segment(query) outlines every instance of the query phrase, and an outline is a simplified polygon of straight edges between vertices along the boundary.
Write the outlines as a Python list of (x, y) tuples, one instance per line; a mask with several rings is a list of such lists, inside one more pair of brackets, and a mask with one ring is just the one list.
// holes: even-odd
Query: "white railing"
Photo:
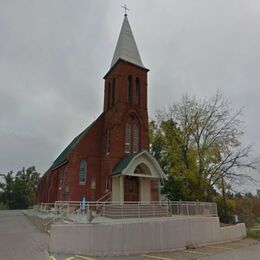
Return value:
[(216, 217), (218, 216), (216, 203), (183, 201), (170, 201), (148, 202), (123, 202), (99, 201), (95, 202), (67, 201), (57, 201), (54, 203), (42, 203), (36, 206), (35, 207), (35, 212), (39, 212), (40, 214), (51, 215), (51, 218), (46, 217), (46, 221), (42, 224), (46, 227), (52, 224), (52, 223), (60, 221), (67, 218), (68, 219), (73, 218), (73, 216), (81, 214), (84, 220), (90, 222), (91, 222), (94, 217), (95, 222), (104, 222), (113, 219), (127, 219), (134, 218), (143, 219), (149, 217), (160, 217), (183, 216), (197, 216)]
[(62, 220), (68, 216), (68, 207), (64, 206), (66, 207), (60, 207), (58, 211), (57, 213), (56, 211), (56, 215), (51, 215), (53, 216), (49, 217), (48, 216), (43, 219), (42, 224), (44, 228), (44, 231), (47, 232), (48, 228), (54, 223), (60, 222)]
[(106, 193), (102, 196), (102, 197), (97, 200), (97, 202), (104, 201), (111, 201), (111, 191), (110, 191)]
[(48, 214), (52, 211), (54, 210), (54, 203), (41, 203), (39, 204), (33, 206), (35, 207), (33, 207), (35, 214), (36, 212), (44, 214)]

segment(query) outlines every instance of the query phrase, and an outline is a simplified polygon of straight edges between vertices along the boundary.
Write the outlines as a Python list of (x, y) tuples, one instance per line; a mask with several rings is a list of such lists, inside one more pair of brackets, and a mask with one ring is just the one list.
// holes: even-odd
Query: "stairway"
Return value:
[(167, 206), (163, 206), (152, 204), (125, 204), (121, 205), (109, 204), (110, 205), (103, 206), (102, 209), (102, 215), (105, 217), (116, 219), (121, 218), (137, 218), (156, 217), (166, 217), (170, 215)]

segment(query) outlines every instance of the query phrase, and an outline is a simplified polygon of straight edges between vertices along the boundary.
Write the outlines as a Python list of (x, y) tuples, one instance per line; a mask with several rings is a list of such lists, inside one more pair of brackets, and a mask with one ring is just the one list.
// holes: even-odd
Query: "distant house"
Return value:
[(105, 82), (104, 91), (104, 104), (102, 114), (70, 143), (54, 162), (42, 178), (38, 188), (37, 202), (72, 201), (78, 201), (85, 197), (87, 201), (95, 201), (105, 196), (113, 201), (157, 201), (159, 197), (159, 188), (158, 181), (165, 176), (157, 161), (149, 152), (147, 100), (147, 76), (148, 70), (143, 64), (126, 15), (125, 16), (110, 68), (104, 77)]

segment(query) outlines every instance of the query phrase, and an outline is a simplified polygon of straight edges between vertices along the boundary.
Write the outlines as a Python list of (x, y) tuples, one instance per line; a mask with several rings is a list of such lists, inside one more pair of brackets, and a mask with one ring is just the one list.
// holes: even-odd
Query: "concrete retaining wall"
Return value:
[(220, 241), (227, 241), (238, 240), (247, 236), (246, 228), (244, 223), (243, 223), (233, 226), (229, 226), (220, 228)]
[(244, 223), (228, 227), (220, 228), (218, 218), (208, 217), (180, 217), (172, 218), (149, 219), (130, 223), (90, 224), (71, 224), (65, 225), (61, 224), (53, 225), (50, 234), (50, 241), (49, 248), (50, 252), (55, 253), (80, 254), (98, 256), (125, 255), (139, 253), (161, 251), (169, 251), (207, 244), (240, 239), (246, 236), (246, 231)]

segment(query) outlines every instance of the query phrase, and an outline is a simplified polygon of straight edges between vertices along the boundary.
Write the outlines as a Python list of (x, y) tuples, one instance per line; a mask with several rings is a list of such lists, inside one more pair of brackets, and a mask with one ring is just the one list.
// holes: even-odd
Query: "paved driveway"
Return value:
[(232, 259), (237, 260), (259, 260), (260, 258), (260, 244), (259, 242), (256, 244), (252, 245), (236, 249), (237, 250), (231, 250), (227, 252), (223, 252), (214, 256), (206, 257), (201, 258), (201, 260), (228, 260)]
[(0, 259), (7, 260), (43, 260), (49, 259), (47, 251), (48, 247), (48, 235), (44, 233), (40, 233), (36, 227), (31, 224), (31, 223), (23, 213), (22, 211), (14, 210), (0, 210)]
[(84, 259), (89, 260), (99, 260), (103, 259), (108, 260), (164, 260), (232, 260), (260, 260), (260, 241), (255, 240), (251, 239), (244, 239), (244, 240), (226, 243), (220, 244), (215, 244), (197, 248), (195, 249), (190, 249), (179, 251), (172, 252), (150, 253), (137, 255), (127, 256), (103, 257), (97, 257), (77, 255), (52, 255), (51, 258), (53, 260), (80, 260)]

